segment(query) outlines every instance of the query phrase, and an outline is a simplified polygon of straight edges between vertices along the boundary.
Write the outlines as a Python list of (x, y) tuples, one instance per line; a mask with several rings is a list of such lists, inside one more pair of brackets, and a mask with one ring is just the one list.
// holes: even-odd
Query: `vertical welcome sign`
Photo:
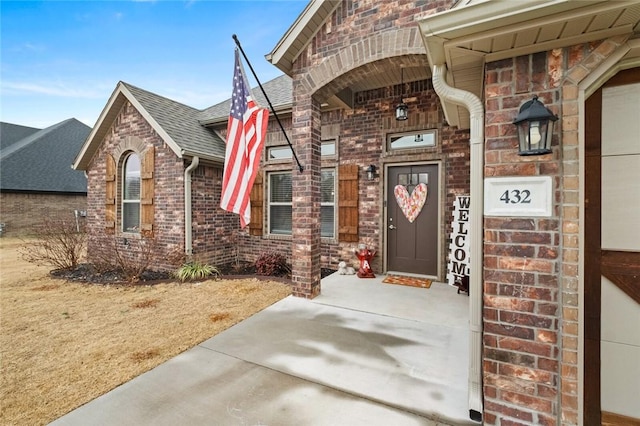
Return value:
[(453, 285), (459, 279), (470, 274), (470, 237), (469, 228), (470, 196), (457, 196), (454, 205), (451, 239), (449, 250), (447, 273), (447, 281), (449, 285)]

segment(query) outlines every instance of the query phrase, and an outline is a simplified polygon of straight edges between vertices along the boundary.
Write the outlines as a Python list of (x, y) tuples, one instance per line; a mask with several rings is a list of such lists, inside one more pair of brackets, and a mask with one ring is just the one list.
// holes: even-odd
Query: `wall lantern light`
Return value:
[(396, 120), (403, 121), (408, 119), (408, 106), (404, 103), (403, 98), (404, 93), (403, 72), (403, 68), (401, 68), (401, 94), (400, 103), (396, 106), (395, 113)]
[(374, 180), (376, 173), (376, 166), (372, 164), (371, 165), (370, 164), (366, 170), (367, 174), (368, 181), (369, 180)]
[(538, 96), (534, 95), (533, 99), (523, 104), (516, 118), (513, 123), (518, 128), (519, 148), (519, 156), (541, 155), (551, 153), (551, 142), (553, 131), (553, 124), (559, 118), (546, 107), (538, 100)]

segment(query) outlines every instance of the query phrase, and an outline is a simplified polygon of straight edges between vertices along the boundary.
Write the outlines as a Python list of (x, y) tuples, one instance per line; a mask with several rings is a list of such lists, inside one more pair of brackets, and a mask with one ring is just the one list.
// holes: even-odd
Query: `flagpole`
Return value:
[(233, 33), (232, 37), (239, 49), (242, 54), (259, 86), (273, 113), (290, 148), (298, 166), (300, 173), (304, 172), (304, 169), (299, 160), (284, 128), (277, 114), (259, 80), (254, 70), (241, 45), (236, 35)]

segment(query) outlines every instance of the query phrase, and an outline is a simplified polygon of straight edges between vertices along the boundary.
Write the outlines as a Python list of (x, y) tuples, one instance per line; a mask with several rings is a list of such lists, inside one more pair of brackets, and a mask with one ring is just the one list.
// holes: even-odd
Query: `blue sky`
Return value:
[[(264, 59), (307, 5), (308, 0), (249, 0), (135, 1), (131, 0), (111, 1), (2, 1), (0, 5), (0, 121), (40, 128), (44, 128), (73, 117), (92, 127), (120, 80), (199, 109), (213, 105), (230, 97), (235, 43), (231, 35), (235, 33), (262, 83), (281, 75), (281, 71)], [(244, 65), (251, 85), (257, 84), (248, 67)]]

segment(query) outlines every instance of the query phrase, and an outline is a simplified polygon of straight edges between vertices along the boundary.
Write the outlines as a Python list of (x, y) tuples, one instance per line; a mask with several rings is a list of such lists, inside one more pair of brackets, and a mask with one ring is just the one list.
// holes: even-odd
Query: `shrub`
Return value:
[(203, 264), (197, 261), (187, 263), (182, 266), (175, 272), (175, 276), (183, 282), (190, 280), (203, 279), (207, 277), (213, 275), (218, 276), (221, 274), (217, 268), (207, 264)]
[(71, 270), (77, 267), (85, 251), (86, 247), (87, 235), (83, 227), (73, 221), (57, 220), (48, 218), (43, 220), (42, 224), (36, 227), (34, 234), (36, 239), (31, 241), (26, 241), (26, 243), (20, 250), (21, 255), (26, 261), (36, 264), (46, 264), (62, 270)]
[(157, 249), (157, 245), (154, 239), (142, 237), (140, 238), (125, 238), (114, 236), (108, 240), (109, 246), (105, 253), (101, 254), (94, 264), (94, 266), (99, 273), (106, 273), (112, 271), (117, 271), (122, 274), (125, 280), (132, 283), (138, 282), (143, 279), (143, 275), (149, 271), (149, 267), (153, 259), (153, 256)]
[(269, 276), (282, 276), (287, 274), (290, 272), (290, 268), (287, 263), (285, 256), (278, 252), (270, 252), (262, 254), (256, 261), (255, 264), (257, 274)]

